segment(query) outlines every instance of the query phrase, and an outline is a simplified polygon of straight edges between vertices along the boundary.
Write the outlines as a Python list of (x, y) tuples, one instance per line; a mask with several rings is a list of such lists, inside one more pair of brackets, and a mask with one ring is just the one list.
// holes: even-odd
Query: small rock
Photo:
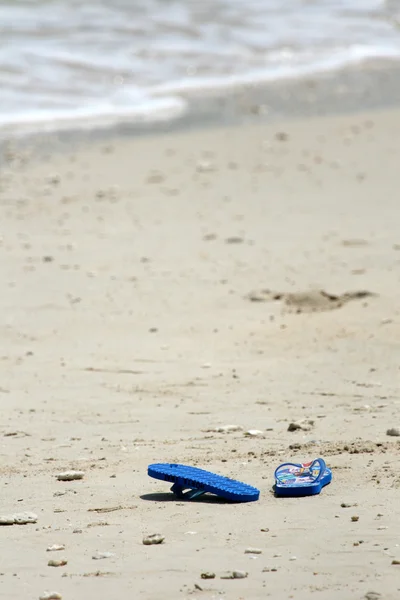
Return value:
[(292, 556), (288, 559), (291, 561), (296, 561), (297, 559), (297, 557), (296, 556)]
[(160, 534), (156, 533), (158, 534), (152, 534), (144, 537), (142, 543), (145, 545), (156, 545), (164, 543), (165, 537)]
[(262, 554), (262, 550), (258, 548), (250, 547), (245, 549), (245, 554)]
[(398, 428), (391, 428), (386, 431), (386, 435), (391, 436), (397, 437), (400, 436), (400, 429)]
[(248, 577), (248, 573), (244, 571), (233, 571), (232, 573), (233, 579), (241, 579), (246, 578)]
[(343, 502), (342, 504), (341, 502), (341, 507), (344, 508), (350, 508), (352, 505), (348, 503)]
[(48, 566), (53, 567), (61, 567), (67, 565), (67, 561), (63, 559), (59, 560), (49, 560), (48, 562)]
[(212, 431), (219, 433), (230, 433), (242, 431), (244, 429), (240, 426), (238, 425), (234, 425), (230, 424), (232, 425), (226, 425), (217, 427)]
[(76, 471), (70, 470), (72, 471), (67, 471), (57, 474), (57, 480), (62, 481), (70, 481), (79, 480), (83, 479), (85, 473), (82, 471)]
[(380, 597), (381, 599), (381, 594), (377, 592), (371, 591), (370, 591), (365, 594), (365, 599), (368, 600), (379, 600)]
[(113, 554), (115, 553), (107, 552), (96, 552), (92, 557), (93, 560), (100, 560), (110, 558), (116, 555)]
[(4, 526), (13, 525), (15, 524), (15, 520), (13, 515), (1, 515), (0, 518), (0, 526)]
[(229, 573), (228, 573), (225, 575), (221, 576), (221, 579), (240, 579), (247, 578), (248, 574), (247, 572), (243, 571), (233, 571)]
[(400, 565), (400, 560), (396, 559), (394, 559), (391, 564), (394, 565)]
[(61, 544), (62, 545), (55, 544), (54, 545), (47, 547), (47, 552), (58, 551), (65, 550), (65, 545)]
[(15, 524), (21, 525), (30, 524), (36, 523), (38, 518), (36, 514), (29, 512), (26, 512), (22, 513), (18, 513), (14, 515)]
[(62, 595), (56, 592), (46, 592), (40, 596), (39, 599), (40, 600), (62, 600)]
[(36, 514), (28, 512), (22, 513), (17, 513), (10, 515), (4, 515), (0, 516), (0, 526), (8, 525), (12, 525), (16, 524), (21, 525), (36, 523), (38, 518)]
[(202, 573), (201, 574), (201, 579), (214, 579), (215, 577), (215, 573), (211, 572), (204, 572)]
[(236, 236), (232, 236), (227, 238), (226, 238), (225, 242), (228, 244), (239, 244), (244, 242), (244, 240), (242, 237)]
[(352, 522), (356, 522), (359, 521), (359, 516), (352, 516), (351, 519)]
[(264, 432), (261, 430), (253, 429), (251, 429), (244, 432), (244, 436), (249, 437), (260, 437), (262, 436)]

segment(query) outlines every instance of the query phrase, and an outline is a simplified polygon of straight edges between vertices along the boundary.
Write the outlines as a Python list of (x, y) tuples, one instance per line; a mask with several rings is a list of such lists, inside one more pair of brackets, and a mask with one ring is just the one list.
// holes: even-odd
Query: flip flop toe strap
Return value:
[(285, 483), (287, 473), (291, 473), (293, 475), (307, 475), (313, 479), (313, 482), (318, 482), (324, 475), (326, 468), (326, 462), (321, 458), (316, 458), (315, 460), (308, 463), (282, 463), (275, 471), (275, 481)]
[(182, 499), (190, 500), (198, 497), (204, 494), (205, 492), (204, 490), (194, 489), (188, 489), (184, 487), (180, 484), (176, 482), (171, 488), (171, 490), (177, 498)]

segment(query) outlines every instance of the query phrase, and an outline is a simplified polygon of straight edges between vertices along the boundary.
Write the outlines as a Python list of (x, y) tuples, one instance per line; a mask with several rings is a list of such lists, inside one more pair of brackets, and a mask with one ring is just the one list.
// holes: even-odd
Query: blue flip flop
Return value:
[(210, 493), (215, 494), (227, 500), (235, 502), (249, 502), (258, 500), (260, 492), (254, 487), (220, 475), (201, 469), (195, 467), (177, 464), (163, 463), (159, 464), (153, 464), (148, 467), (148, 475), (154, 478), (174, 483), (171, 489), (178, 499), (186, 499), (191, 500), (205, 493)]
[(313, 461), (301, 464), (289, 463), (285, 463), (279, 466), (275, 472), (275, 484), (274, 489), (277, 496), (294, 497), (298, 497), (319, 494), (322, 488), (331, 482), (332, 478), (332, 473), (322, 458), (318, 458)]

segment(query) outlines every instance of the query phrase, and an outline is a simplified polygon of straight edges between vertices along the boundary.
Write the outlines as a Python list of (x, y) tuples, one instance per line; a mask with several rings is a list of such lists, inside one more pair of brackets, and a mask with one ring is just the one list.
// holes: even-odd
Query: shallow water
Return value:
[(191, 96), (213, 93), (217, 90), (239, 86), (244, 83), (261, 83), (287, 77), (296, 77), (338, 68), (372, 58), (400, 59), (400, 0), (201, 0), (5, 0), (0, 1), (0, 129), (29, 127), (33, 130), (74, 125), (91, 126), (105, 121), (171, 119), (184, 113)]

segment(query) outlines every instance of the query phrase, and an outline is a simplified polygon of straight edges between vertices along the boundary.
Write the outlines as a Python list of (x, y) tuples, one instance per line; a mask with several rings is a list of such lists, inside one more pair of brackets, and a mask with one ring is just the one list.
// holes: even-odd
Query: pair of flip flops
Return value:
[[(216, 494), (226, 500), (237, 502), (249, 502), (258, 500), (260, 493), (257, 488), (235, 480), (194, 467), (177, 464), (162, 463), (150, 465), (148, 469), (148, 476), (173, 483), (171, 490), (178, 499), (194, 499), (206, 493)], [(331, 481), (333, 475), (322, 458), (318, 458), (313, 461), (304, 464), (284, 463), (275, 470), (275, 484), (274, 489), (277, 496), (301, 496), (314, 495), (320, 493), (321, 489)]]

